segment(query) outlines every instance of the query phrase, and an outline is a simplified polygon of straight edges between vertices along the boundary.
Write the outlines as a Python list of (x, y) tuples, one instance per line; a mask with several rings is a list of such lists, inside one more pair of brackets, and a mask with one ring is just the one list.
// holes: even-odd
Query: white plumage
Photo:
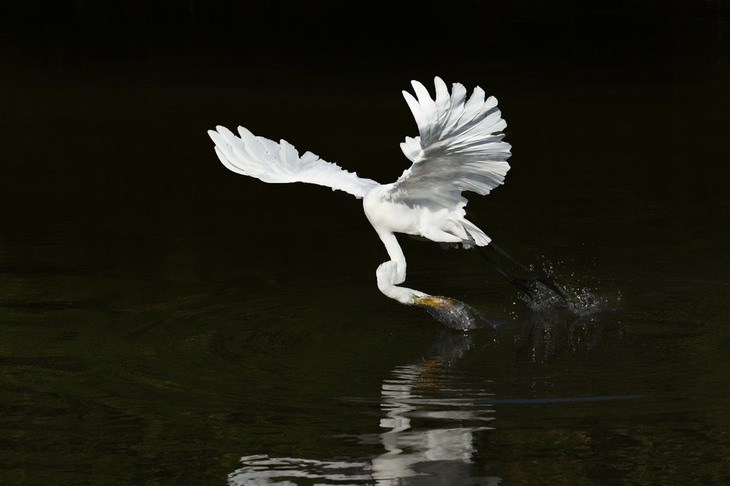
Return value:
[(279, 143), (253, 134), (243, 127), (238, 127), (238, 136), (222, 126), (208, 132), (215, 145), (215, 150), (222, 163), (231, 171), (272, 183), (306, 182), (344, 191), (362, 199), (365, 214), (383, 242), (391, 260), (381, 264), (376, 273), (379, 290), (402, 303), (435, 306), (451, 305), (451, 299), (431, 296), (420, 291), (398, 286), (406, 280), (406, 260), (393, 233), (402, 233), (424, 237), (436, 242), (483, 246), (490, 242), (489, 236), (464, 217), (467, 201), (461, 192), (470, 191), (484, 196), (502, 183), (509, 168), (510, 145), (503, 141), (506, 122), (502, 119), (496, 98), (486, 98), (483, 90), (477, 86), (469, 98), (463, 85), (455, 83), (450, 94), (442, 79), (435, 77), (435, 99), (431, 98), (426, 88), (417, 81), (411, 82), (416, 96), (404, 91), (404, 96), (418, 125), (419, 137), (407, 137), (400, 147), (412, 164), (394, 183), (382, 185), (370, 179), (362, 178), (309, 152), (300, 155), (292, 145), (282, 139)]

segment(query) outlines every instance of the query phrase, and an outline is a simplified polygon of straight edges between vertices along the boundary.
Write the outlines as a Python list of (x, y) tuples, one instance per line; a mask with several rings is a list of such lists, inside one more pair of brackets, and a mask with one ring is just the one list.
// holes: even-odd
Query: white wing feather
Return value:
[(471, 191), (483, 196), (502, 183), (509, 168), (510, 144), (503, 141), (506, 123), (501, 117), (496, 98), (490, 97), (485, 100), (485, 93), (480, 87), (475, 88), (471, 97), (467, 99), (467, 92), (463, 85), (455, 82), (450, 95), (444, 82), (437, 76), (435, 82), (436, 99), (432, 99), (424, 86), (416, 81), (411, 81), (417, 98), (404, 90), (403, 94), (418, 125), (419, 137), (407, 137), (401, 145), (402, 151), (413, 163), (394, 184), (389, 195), (392, 201), (437, 210), (442, 208), (462, 212), (467, 200), (460, 194), (464, 191)]
[(326, 162), (309, 151), (300, 156), (294, 146), (284, 140), (279, 143), (253, 134), (243, 127), (238, 127), (239, 137), (223, 126), (218, 126), (215, 131), (207, 131), (215, 145), (215, 151), (224, 166), (236, 173), (257, 178), (268, 183), (283, 183), (304, 182), (328, 187), (350, 193), (358, 198), (362, 198), (379, 183), (372, 180), (358, 177), (356, 173), (346, 171), (334, 163)]

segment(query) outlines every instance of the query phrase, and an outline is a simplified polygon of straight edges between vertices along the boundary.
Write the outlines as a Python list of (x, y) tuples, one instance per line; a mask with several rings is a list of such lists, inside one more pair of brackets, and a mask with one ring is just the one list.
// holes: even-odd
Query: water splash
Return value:
[(562, 270), (564, 264), (562, 261), (555, 264), (541, 257), (540, 269), (536, 269), (534, 265), (530, 265), (530, 270), (541, 272), (562, 291), (562, 295), (543, 283), (534, 278), (529, 284), (532, 293), (520, 296), (530, 309), (537, 312), (560, 308), (565, 308), (577, 316), (583, 317), (598, 313), (614, 311), (618, 308), (621, 297), (620, 293), (607, 293), (593, 276), (576, 277), (574, 272), (567, 273)]
[(481, 312), (465, 303), (455, 299), (449, 298), (441, 298), (449, 304), (436, 306), (422, 305), (418, 307), (423, 307), (432, 317), (452, 329), (462, 331), (468, 331), (480, 329), (494, 329), (497, 327), (495, 323), (487, 319)]

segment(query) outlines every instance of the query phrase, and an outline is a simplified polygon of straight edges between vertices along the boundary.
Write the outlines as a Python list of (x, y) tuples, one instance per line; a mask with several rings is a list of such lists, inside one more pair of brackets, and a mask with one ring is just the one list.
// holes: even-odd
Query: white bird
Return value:
[(412, 164), (394, 183), (381, 184), (348, 171), (309, 152), (300, 155), (294, 147), (283, 139), (278, 143), (252, 133), (243, 127), (238, 127), (239, 137), (223, 126), (207, 132), (215, 144), (215, 151), (224, 166), (234, 172), (256, 178), (269, 183), (305, 182), (347, 192), (362, 200), (365, 214), (385, 246), (390, 260), (380, 265), (376, 272), (378, 288), (383, 294), (404, 304), (437, 307), (452, 306), (456, 301), (400, 286), (406, 280), (406, 259), (394, 233), (403, 233), (422, 237), (440, 243), (461, 244), (465, 247), (486, 246), (491, 240), (482, 230), (465, 218), (466, 199), (461, 193), (467, 190), (484, 196), (502, 183), (509, 168), (510, 144), (503, 141), (506, 122), (502, 119), (496, 97), (486, 97), (483, 90), (477, 86), (469, 98), (463, 85), (454, 82), (451, 92), (440, 78), (435, 77), (435, 100), (421, 83), (412, 80), (415, 97), (405, 90), (403, 94), (417, 124), (420, 136), (406, 138), (400, 147)]

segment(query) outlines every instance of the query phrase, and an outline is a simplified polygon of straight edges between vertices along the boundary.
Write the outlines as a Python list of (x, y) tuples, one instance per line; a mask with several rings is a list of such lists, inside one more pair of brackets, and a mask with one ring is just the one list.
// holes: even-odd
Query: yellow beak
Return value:
[(416, 305), (423, 305), (431, 307), (446, 307), (451, 306), (455, 303), (452, 299), (445, 297), (426, 295), (428, 296), (417, 297), (416, 296), (414, 300)]

